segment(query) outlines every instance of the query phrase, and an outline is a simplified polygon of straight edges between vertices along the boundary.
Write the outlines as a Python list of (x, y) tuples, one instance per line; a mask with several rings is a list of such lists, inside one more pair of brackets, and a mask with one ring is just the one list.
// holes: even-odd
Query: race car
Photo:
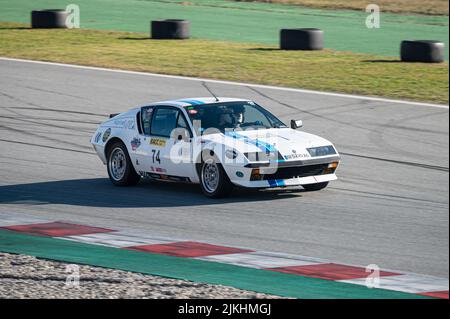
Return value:
[(91, 142), (100, 159), (107, 167), (107, 171), (112, 184), (119, 186), (136, 185), (141, 178), (199, 184), (204, 194), (212, 198), (224, 197), (229, 194), (234, 187), (259, 188), (281, 188), (293, 186), (301, 186), (308, 191), (322, 190), (329, 182), (338, 179), (335, 173), (340, 161), (340, 156), (333, 144), (326, 139), (297, 130), (303, 125), (301, 120), (292, 120), (289, 127), (275, 116), (254, 101), (242, 99), (212, 97), (214, 98), (193, 98), (159, 102), (135, 108), (123, 113), (110, 115), (110, 119), (101, 124), (93, 136)]

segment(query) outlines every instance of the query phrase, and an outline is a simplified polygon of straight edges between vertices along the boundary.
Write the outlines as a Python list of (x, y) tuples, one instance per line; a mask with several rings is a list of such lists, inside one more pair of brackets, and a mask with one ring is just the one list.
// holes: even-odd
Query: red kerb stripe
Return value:
[(432, 297), (445, 299), (449, 299), (449, 291), (434, 291), (436, 292), (432, 292), (420, 293), (419, 295), (427, 296)]
[(173, 256), (182, 257), (197, 257), (226, 254), (241, 253), (253, 252), (254, 251), (229, 247), (213, 245), (204, 243), (187, 241), (185, 242), (178, 242), (167, 244), (159, 244), (128, 247), (126, 249), (136, 250), (138, 251), (162, 254)]
[[(365, 268), (331, 263), (326, 263), (324, 264), (311, 265), (299, 266), (294, 266), (274, 268), (269, 268), (268, 270), (291, 274), (294, 274), (309, 277), (331, 280), (347, 280), (352, 279), (363, 278), (367, 277), (371, 274), (367, 272)], [(401, 274), (389, 272), (380, 271), (380, 276), (392, 276), (399, 275)]]
[(103, 228), (94, 227), (75, 224), (66, 223), (60, 222), (52, 222), (50, 223), (46, 223), (23, 225), (10, 226), (4, 227), (0, 227), (1, 228), (15, 231), (31, 235), (44, 236), (55, 237), (70, 236), (91, 234), (100, 233), (113, 232), (114, 230)]

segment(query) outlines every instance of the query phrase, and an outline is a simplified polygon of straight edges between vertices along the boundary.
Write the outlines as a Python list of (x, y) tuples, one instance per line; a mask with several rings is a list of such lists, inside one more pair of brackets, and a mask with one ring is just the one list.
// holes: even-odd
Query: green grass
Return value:
[(448, 63), (436, 64), (410, 63), (402, 63), (392, 58), (330, 50), (318, 51), (281, 51), (274, 46), (203, 40), (168, 41), (148, 39), (148, 34), (89, 30), (46, 30), (28, 29), (28, 25), (12, 23), (0, 23), (0, 56), (123, 69), (245, 82), (376, 96), (440, 103), (448, 103)]
[[(448, 16), (434, 16), (395, 14), (382, 11), (380, 29), (368, 29), (365, 24), (367, 13), (363, 10), (336, 10), (309, 8), (296, 5), (289, 5), (254, 2), (240, 2), (225, 0), (78, 0), (74, 2), (80, 7), (81, 28), (91, 29), (149, 33), (150, 21), (157, 19), (176, 18), (189, 19), (193, 38), (267, 45), (277, 45), (279, 41), (279, 31), (283, 28), (301, 28), (316, 27), (325, 31), (325, 47), (333, 50), (348, 51), (359, 53), (398, 57), (401, 40), (426, 39), (443, 41), (448, 49)], [(63, 8), (70, 2), (65, 3), (58, 0), (0, 0), (0, 21), (6, 21), (22, 23), (30, 23), (30, 13), (32, 9)], [(337, 3), (344, 0), (327, 0)], [(401, 0), (388, 0), (396, 3)], [(448, 59), (447, 49), (445, 58)]]

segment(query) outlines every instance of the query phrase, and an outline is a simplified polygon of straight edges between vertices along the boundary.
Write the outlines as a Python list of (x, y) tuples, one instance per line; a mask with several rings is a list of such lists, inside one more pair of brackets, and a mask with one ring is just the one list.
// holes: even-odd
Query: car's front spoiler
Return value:
[(311, 176), (306, 177), (286, 179), (274, 180), (269, 180), (247, 181), (233, 179), (232, 181), (235, 185), (248, 188), (271, 188), (280, 187), (297, 186), (327, 182), (337, 180), (336, 174), (329, 174), (325, 175)]
[(331, 156), (327, 157), (323, 157), (314, 159), (301, 160), (289, 161), (279, 160), (275, 162), (268, 163), (255, 162), (249, 163), (244, 166), (247, 168), (251, 168), (274, 167), (292, 167), (301, 166), (314, 165), (331, 163), (336, 162), (340, 162), (341, 159), (340, 156)]

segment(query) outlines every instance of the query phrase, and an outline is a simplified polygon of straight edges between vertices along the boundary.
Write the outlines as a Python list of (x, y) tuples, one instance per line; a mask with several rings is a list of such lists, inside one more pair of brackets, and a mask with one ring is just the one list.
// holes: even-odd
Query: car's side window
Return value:
[(158, 107), (154, 110), (151, 125), (151, 135), (155, 135), (165, 137), (170, 137), (171, 132), (177, 127), (177, 123), (179, 111), (178, 109), (171, 107)]
[[(177, 127), (178, 131), (177, 134), (185, 135), (187, 132), (186, 138), (192, 138), (192, 132), (189, 126), (185, 116), (184, 116), (183, 112), (180, 111), (178, 116), (177, 123)], [(180, 131), (181, 129), (181, 133)]]
[(177, 127), (179, 128), (183, 128), (189, 130), (189, 127), (184, 116), (180, 111), (179, 113), (177, 123)]
[(143, 107), (141, 111), (141, 121), (142, 125), (141, 128), (143, 132), (144, 135), (150, 135), (151, 124), (153, 111), (155, 109), (152, 107)]
[(142, 134), (143, 134), (142, 126), (141, 117), (141, 111), (139, 111), (138, 113), (137, 111), (136, 118), (137, 128), (139, 133)]

